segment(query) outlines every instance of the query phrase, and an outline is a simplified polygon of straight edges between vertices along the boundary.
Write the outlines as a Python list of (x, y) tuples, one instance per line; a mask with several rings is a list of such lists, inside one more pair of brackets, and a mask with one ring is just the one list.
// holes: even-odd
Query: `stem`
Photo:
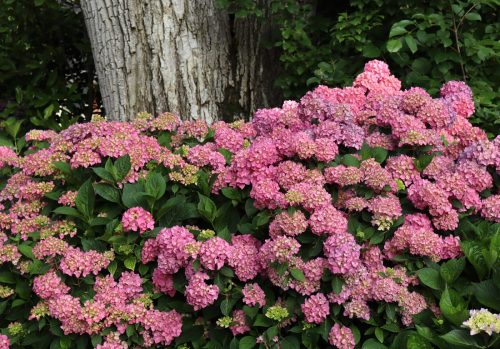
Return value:
[(478, 4), (477, 3), (473, 5), (464, 13), (464, 14), (461, 18), (459, 23), (457, 27), (459, 29), (463, 23), (464, 20), (466, 15), (474, 9)]
[[(450, 7), (452, 15), (453, 23), (453, 31), (455, 39), (456, 48), (459, 55), (460, 61), (460, 65), (464, 82), (466, 82), (466, 76), (461, 52), (460, 47), (458, 36), (458, 28), (456, 22), (455, 15), (453, 11), (452, 5), (450, 0)], [(465, 18), (465, 13), (464, 16)]]
[(488, 348), (492, 347), (494, 343), (495, 344), (497, 342), (500, 337), (500, 336), (497, 336), (492, 342), (488, 344)]

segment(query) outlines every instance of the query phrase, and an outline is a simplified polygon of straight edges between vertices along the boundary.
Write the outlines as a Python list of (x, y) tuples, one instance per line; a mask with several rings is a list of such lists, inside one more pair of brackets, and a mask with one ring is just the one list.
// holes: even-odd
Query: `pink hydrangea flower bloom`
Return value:
[(195, 311), (206, 307), (214, 303), (217, 299), (219, 295), (219, 288), (215, 285), (210, 285), (204, 282), (210, 278), (206, 273), (201, 272), (197, 272), (190, 279), (185, 291), (186, 299), (188, 304), (192, 305)]
[(151, 213), (147, 211), (140, 207), (134, 207), (129, 209), (123, 214), (121, 222), (125, 231), (131, 231), (138, 232), (141, 234), (149, 230), (154, 229), (154, 225), (155, 223)]
[(229, 243), (219, 237), (214, 237), (202, 243), (199, 253), (200, 263), (206, 268), (210, 270), (218, 270), (222, 268), (228, 259), (228, 256), (230, 252), (230, 247)]
[(301, 306), (301, 308), (307, 322), (319, 324), (323, 322), (330, 313), (329, 304), (327, 299), (322, 292), (317, 294), (309, 297), (305, 301)]
[(10, 341), (8, 337), (6, 335), (0, 334), (0, 349), (9, 349), (10, 347)]
[(337, 322), (330, 331), (329, 336), (329, 343), (339, 349), (354, 349), (355, 345), (354, 335), (351, 330), (347, 327), (340, 325)]
[(231, 331), (234, 336), (243, 334), (251, 330), (250, 329), (250, 328), (246, 322), (244, 310), (234, 310), (232, 315), (232, 319), (235, 324), (231, 325), (230, 328)]
[(356, 269), (360, 264), (360, 246), (355, 241), (354, 237), (347, 232), (330, 235), (324, 244), (323, 249), (328, 262), (328, 266), (331, 272), (335, 274), (346, 274)]
[(265, 293), (257, 283), (254, 283), (250, 284), (246, 284), (243, 289), (242, 292), (244, 296), (243, 301), (246, 305), (263, 307), (266, 303), (265, 297)]

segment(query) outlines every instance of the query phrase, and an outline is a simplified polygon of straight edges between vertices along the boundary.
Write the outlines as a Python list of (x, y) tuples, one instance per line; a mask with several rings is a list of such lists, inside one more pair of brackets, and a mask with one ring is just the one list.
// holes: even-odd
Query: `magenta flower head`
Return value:
[(354, 349), (355, 343), (354, 336), (350, 328), (337, 324), (335, 324), (330, 331), (329, 336), (329, 343), (339, 349)]
[(127, 210), (123, 215), (122, 220), (122, 224), (125, 231), (131, 231), (138, 232), (141, 234), (149, 230), (154, 229), (154, 225), (155, 223), (151, 213), (147, 211), (140, 207), (134, 207)]

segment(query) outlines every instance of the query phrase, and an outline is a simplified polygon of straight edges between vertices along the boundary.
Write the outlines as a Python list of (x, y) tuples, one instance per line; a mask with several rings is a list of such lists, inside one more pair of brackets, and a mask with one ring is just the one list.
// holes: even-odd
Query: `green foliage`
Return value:
[(93, 63), (90, 46), (81, 12), (76, 1), (40, 0), (0, 0), (0, 87), (0, 144), (7, 145), (13, 144), (20, 130), (25, 131), (35, 128), (61, 129), (81, 119), (83, 114), (92, 115), (92, 104), (97, 92)]
[[(498, 104), (500, 74), (497, 68), (500, 49), (499, 40), (500, 26), (498, 22), (498, 1), (458, 0), (417, 1), (379, 0), (327, 1), (272, 0), (270, 4), (276, 29), (279, 34), (274, 44), (281, 49), (281, 60), (284, 71), (276, 83), (288, 98), (299, 98), (313, 86), (320, 84), (335, 86), (350, 84), (353, 76), (361, 71), (365, 62), (374, 58), (386, 61), (396, 76), (403, 76), (403, 87), (420, 86), (437, 96), (439, 87), (447, 80), (465, 80), (471, 87), (475, 95), (476, 113), (471, 120), (492, 134), (496, 134), (500, 125), (496, 110)], [(254, 1), (242, 0), (218, 0), (221, 4), (240, 17), (261, 16), (262, 10)]]

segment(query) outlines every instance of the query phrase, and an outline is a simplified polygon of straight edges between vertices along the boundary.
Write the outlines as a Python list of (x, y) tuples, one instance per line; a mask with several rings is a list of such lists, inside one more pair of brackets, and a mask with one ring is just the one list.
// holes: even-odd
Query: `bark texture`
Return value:
[[(236, 20), (215, 5), (215, 0), (82, 0), (81, 4), (90, 38), (103, 101), (108, 118), (115, 120), (129, 120), (142, 110), (155, 114), (167, 111), (176, 113), (185, 119), (203, 119), (209, 122), (222, 118), (229, 119), (234, 115), (241, 117), (247, 116), (258, 107), (271, 105), (280, 97), (273, 91), (272, 84), (277, 73), (273, 62), (277, 57), (275, 52), (264, 48), (262, 44), (270, 35), (272, 23), (268, 20), (247, 19)], [(266, 3), (270, 0), (260, 0)]]

